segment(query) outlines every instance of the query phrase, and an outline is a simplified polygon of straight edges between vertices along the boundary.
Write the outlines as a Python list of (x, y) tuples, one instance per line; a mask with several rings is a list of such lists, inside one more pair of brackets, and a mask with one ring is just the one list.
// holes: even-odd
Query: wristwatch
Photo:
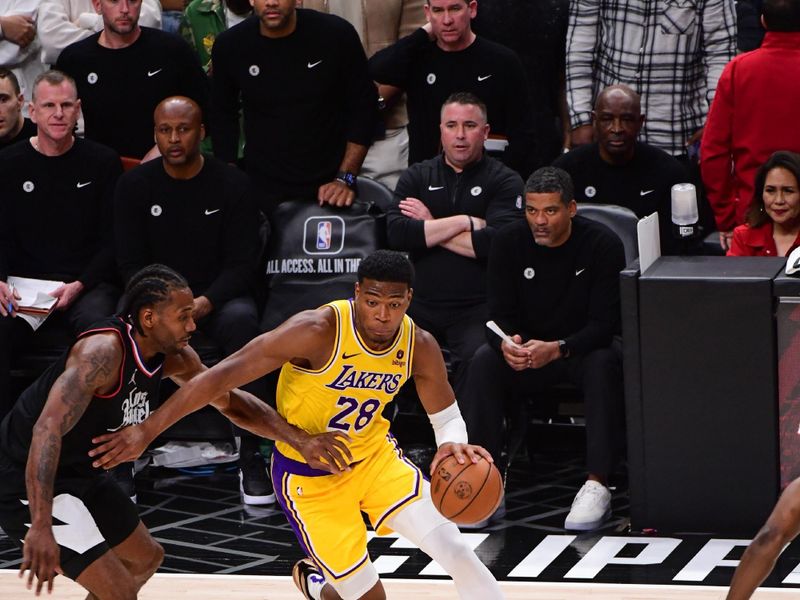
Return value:
[(561, 358), (568, 358), (570, 354), (569, 348), (565, 340), (561, 339), (562, 340), (558, 340), (558, 347)]
[(343, 171), (339, 171), (336, 175), (335, 179), (345, 184), (349, 189), (354, 189), (357, 181), (357, 177), (354, 173)]

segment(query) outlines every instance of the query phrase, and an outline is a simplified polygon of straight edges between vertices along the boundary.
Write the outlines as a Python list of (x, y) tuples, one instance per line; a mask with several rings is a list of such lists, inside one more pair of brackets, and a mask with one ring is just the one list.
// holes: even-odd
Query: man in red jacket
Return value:
[(776, 150), (800, 151), (800, 114), (796, 107), (800, 91), (800, 0), (764, 0), (761, 20), (767, 31), (760, 49), (740, 55), (727, 65), (720, 78), (706, 124), (701, 147), (701, 172), (709, 201), (714, 211), (723, 249), (728, 249), (734, 226), (744, 223), (744, 215), (751, 201), (756, 170)]

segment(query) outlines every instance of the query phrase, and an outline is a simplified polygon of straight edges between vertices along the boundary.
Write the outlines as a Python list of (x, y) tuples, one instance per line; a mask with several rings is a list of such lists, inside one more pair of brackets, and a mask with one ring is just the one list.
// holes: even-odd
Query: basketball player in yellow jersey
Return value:
[(278, 411), (287, 421), (311, 433), (339, 430), (341, 443), (329, 450), (329, 465), (334, 474), (308, 466), (293, 449), (280, 443), (273, 454), (272, 473), (276, 494), (305, 552), (311, 557), (296, 564), (293, 577), (306, 598), (318, 600), (385, 600), (384, 590), (367, 552), (367, 532), (360, 513), (365, 512), (379, 535), (395, 531), (413, 542), (440, 564), (453, 579), (461, 599), (492, 600), (504, 597), (495, 579), (470, 548), (456, 526), (440, 515), (430, 500), (429, 485), (396, 446), (381, 411), (408, 377), (413, 376), (418, 395), (432, 423), (438, 448), (431, 469), (451, 454), (460, 462), (492, 458), (483, 448), (468, 444), (466, 428), (447, 378), (440, 348), (432, 336), (419, 328), (405, 314), (412, 296), (413, 267), (404, 255), (381, 249), (360, 262), (354, 300), (333, 302), (316, 310), (301, 312), (186, 384), (142, 424), (96, 438), (95, 465), (107, 468), (137, 457), (160, 432), (210, 399), (282, 366), (278, 389)]

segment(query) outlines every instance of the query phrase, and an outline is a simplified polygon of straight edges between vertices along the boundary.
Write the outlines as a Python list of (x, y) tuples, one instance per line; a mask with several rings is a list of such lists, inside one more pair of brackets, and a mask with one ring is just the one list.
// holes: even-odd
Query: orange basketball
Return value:
[(431, 477), (431, 494), (434, 505), (443, 516), (457, 524), (465, 525), (473, 524), (488, 518), (500, 506), (504, 493), (502, 479), (499, 471), (493, 464), (482, 458), (475, 464), (469, 460), (460, 465), (452, 455), (441, 462)]

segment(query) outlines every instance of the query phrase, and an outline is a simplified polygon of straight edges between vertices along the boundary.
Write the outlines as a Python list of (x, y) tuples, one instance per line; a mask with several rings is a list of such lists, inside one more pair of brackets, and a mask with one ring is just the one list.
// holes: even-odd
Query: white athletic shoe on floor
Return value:
[(570, 512), (565, 520), (565, 530), (588, 531), (596, 529), (611, 517), (611, 493), (606, 486), (596, 481), (587, 480), (581, 488), (573, 501)]

